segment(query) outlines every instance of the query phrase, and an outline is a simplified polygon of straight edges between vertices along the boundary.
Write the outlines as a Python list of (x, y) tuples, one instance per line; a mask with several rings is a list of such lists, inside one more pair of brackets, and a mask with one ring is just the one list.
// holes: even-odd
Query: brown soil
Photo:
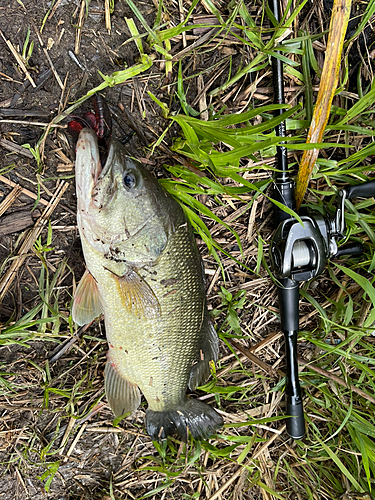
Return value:
[[(9, 182), (0, 181), (0, 204), (11, 191), (13, 182), (23, 188), (6, 213), (10, 217), (5, 224), (12, 227), (19, 211), (38, 216), (46, 206), (39, 202), (34, 214), (35, 202), (28, 192), (49, 201), (65, 182), (67, 187), (50, 218), (53, 231), (43, 270), (40, 257), (31, 249), (0, 305), (0, 324), (18, 320), (40, 303), (39, 284), (56, 278), (54, 291), (48, 296), (49, 316), (60, 313), (60, 336), (29, 339), (26, 345), (12, 343), (0, 347), (0, 473), (0, 500), (26, 499), (51, 500), (139, 498), (166, 481), (165, 473), (145, 468), (162, 460), (144, 430), (144, 407), (113, 429), (113, 415), (105, 404), (84, 423), (75, 419), (105, 400), (103, 393), (103, 372), (107, 347), (102, 320), (90, 326), (56, 362), (48, 361), (76, 331), (68, 320), (73, 289), (85, 269), (76, 226), (76, 204), (74, 178), (74, 143), (66, 133), (66, 119), (46, 137), (42, 164), (38, 167), (35, 159), (1, 145), (0, 172)], [(74, 51), (81, 1), (57, 0), (51, 12), (50, 2), (33, 0), (3, 0), (0, 9), (0, 82), (0, 137), (12, 145), (36, 145), (44, 129), (32, 121), (46, 123), (103, 81), (99, 73), (109, 75), (135, 63), (139, 55), (134, 42), (125, 43), (131, 36), (124, 18), (134, 16), (125, 0), (115, 1), (111, 34), (105, 29), (104, 2), (92, 1), (83, 28), (77, 58), (84, 70), (68, 54)], [(149, 72), (104, 92), (115, 119), (114, 135), (119, 138), (130, 136), (126, 147), (130, 153), (148, 165), (156, 175), (163, 175), (162, 163), (176, 164), (176, 155), (167, 148), (151, 151), (147, 146), (159, 137), (168, 123), (145, 91), (150, 90), (173, 110), (179, 109), (174, 94), (177, 71), (175, 67), (172, 80), (167, 82), (162, 62), (154, 64)], [(242, 325), (251, 325), (251, 346), (270, 336), (270, 346), (259, 355), (265, 363), (279, 367), (281, 348), (275, 314), (278, 299), (265, 270), (256, 278), (244, 272), (229, 259), (222, 259), (227, 275), (226, 287), (233, 292), (246, 289), (252, 302), (242, 316)], [(199, 489), (207, 499), (238, 469), (228, 470), (228, 462), (205, 460), (201, 457), (202, 477), (179, 464), (176, 469), (182, 473), (169, 489), (156, 494), (152, 498), (190, 498)], [(232, 55), (232, 75), (248, 56), (235, 40), (222, 44), (212, 44), (206, 52), (188, 54), (183, 60), (184, 76), (194, 75), (228, 58), (228, 66), (214, 78), (217, 68), (204, 75), (206, 84), (213, 77), (212, 90), (228, 79), (229, 59)], [(239, 411), (254, 409), (254, 418), (280, 414), (280, 399), (270, 392), (270, 383), (260, 381), (261, 370), (243, 357), (250, 377), (256, 380), (256, 389), (249, 389), (249, 401), (233, 409), (229, 400), (223, 409), (228, 422), (233, 422)], [(212, 210), (223, 219), (234, 220), (233, 226), (242, 238), (248, 267), (256, 268), (257, 249), (252, 239), (246, 239), (250, 213), (240, 213), (244, 206), (235, 199), (225, 208), (213, 199), (208, 202)], [(9, 259), (17, 255), (24, 233), (10, 228), (0, 235), (0, 278), (10, 264)], [(209, 304), (211, 309), (219, 308), (221, 275), (203, 243), (199, 242), (208, 275)], [(29, 29), (34, 46), (27, 68), (36, 88), (25, 78), (5, 40), (21, 52)], [(257, 486), (248, 487), (243, 475), (220, 498), (264, 499)], [(213, 104), (218, 109), (226, 105), (232, 113), (242, 109), (249, 93), (247, 80), (222, 102), (218, 98)], [(266, 242), (271, 236), (268, 201), (259, 202), (255, 223)], [(241, 257), (235, 238), (211, 223), (214, 237), (236, 257)], [(136, 3), (152, 27), (156, 14), (154, 2), (146, 1)], [(309, 304), (301, 303), (302, 327), (314, 328), (316, 319), (306, 315), (313, 310)], [(322, 277), (312, 293), (323, 303), (331, 285)], [(60, 465), (47, 494), (45, 490), (46, 478), (39, 479), (57, 461)], [(235, 356), (222, 344), (220, 369), (237, 362)], [(271, 102), (272, 92), (268, 76), (259, 91), (263, 103)], [(227, 378), (228, 385), (249, 384), (249, 379), (234, 371)], [(197, 78), (191, 78), (187, 101), (193, 103), (197, 94)], [(265, 478), (273, 456), (266, 450), (260, 465)], [(278, 441), (277, 457), (288, 450), (285, 433)], [(173, 126), (165, 137), (165, 144), (170, 146), (178, 131)], [(176, 55), (184, 48), (180, 39), (171, 48)], [(48, 227), (41, 232), (40, 246), (47, 243)], [(178, 20), (178, 11), (172, 2), (169, 13)], [(251, 7), (254, 17), (262, 13), (259, 5)], [(259, 430), (266, 440), (274, 435), (266, 430)], [(203, 7), (198, 6), (197, 15), (208, 16)], [(77, 114), (91, 108), (88, 100)], [(121, 111), (121, 104), (129, 111), (131, 119)], [(55, 73), (45, 76), (52, 64)], [(51, 322), (42, 331), (51, 332)], [(281, 422), (276, 422), (274, 429), (281, 428)], [(140, 32), (145, 31), (137, 21)], [(20, 120), (20, 124), (6, 120)]]

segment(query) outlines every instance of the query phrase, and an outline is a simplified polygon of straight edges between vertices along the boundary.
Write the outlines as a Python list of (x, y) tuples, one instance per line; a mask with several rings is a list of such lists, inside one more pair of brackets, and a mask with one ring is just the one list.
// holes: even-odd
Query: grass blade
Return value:
[[(345, 35), (349, 19), (351, 4), (351, 0), (335, 0), (332, 12), (329, 37), (328, 38), (326, 56), (316, 104), (314, 111), (313, 117), (307, 137), (307, 143), (321, 143), (323, 136), (326, 124), (328, 120), (332, 102), (337, 85), (342, 51)], [(297, 210), (300, 206), (303, 198), (313, 169), (318, 155), (318, 150), (312, 149), (304, 153), (302, 158), (297, 177), (295, 194)]]

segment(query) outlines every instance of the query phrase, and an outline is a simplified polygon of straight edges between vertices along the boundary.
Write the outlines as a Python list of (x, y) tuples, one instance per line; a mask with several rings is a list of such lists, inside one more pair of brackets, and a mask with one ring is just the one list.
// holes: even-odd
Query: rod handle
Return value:
[(286, 419), (286, 427), (288, 435), (292, 438), (296, 440), (304, 438), (305, 432), (305, 423), (304, 412), (302, 403), (298, 404), (292, 404), (287, 402), (286, 410), (286, 414), (291, 417)]
[(375, 181), (369, 181), (369, 182), (347, 187), (345, 189), (347, 193), (347, 198), (353, 198), (358, 197), (369, 198), (375, 196)]

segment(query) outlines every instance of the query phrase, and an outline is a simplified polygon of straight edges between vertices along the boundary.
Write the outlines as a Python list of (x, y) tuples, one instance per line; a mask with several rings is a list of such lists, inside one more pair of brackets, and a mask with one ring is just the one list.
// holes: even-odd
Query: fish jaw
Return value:
[(98, 144), (97, 137), (94, 131), (88, 128), (83, 128), (78, 139), (76, 149), (76, 163), (75, 161), (76, 178), (77, 206), (78, 212), (81, 216), (88, 216), (90, 204), (92, 203), (92, 196), (94, 188), (102, 172), (102, 169)]
[(77, 223), (82, 242), (87, 241), (88, 245), (103, 255), (109, 252), (111, 245), (111, 241), (107, 241), (106, 236), (106, 229), (101, 227), (96, 221), (101, 208), (97, 206), (98, 190), (98, 186), (103, 178), (111, 169), (114, 153), (114, 149), (112, 143), (110, 144), (108, 158), (103, 168), (102, 166), (97, 137), (95, 131), (89, 128), (83, 128), (80, 133), (77, 143), (76, 150), (76, 160), (75, 164), (77, 205)]

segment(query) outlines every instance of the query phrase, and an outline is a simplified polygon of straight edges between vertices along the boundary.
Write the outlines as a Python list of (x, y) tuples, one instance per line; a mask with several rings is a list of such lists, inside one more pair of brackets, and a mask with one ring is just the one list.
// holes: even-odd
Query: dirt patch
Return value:
[[(113, 416), (104, 399), (103, 376), (107, 347), (103, 322), (99, 320), (83, 331), (77, 329), (69, 316), (73, 292), (85, 269), (76, 223), (76, 204), (74, 170), (74, 140), (66, 133), (67, 118), (54, 122), (69, 106), (103, 83), (103, 75), (111, 75), (140, 63), (140, 55), (125, 18), (132, 18), (142, 36), (143, 55), (154, 58), (150, 69), (113, 87), (108, 86), (104, 93), (114, 119), (114, 136), (125, 141), (128, 153), (143, 162), (159, 178), (168, 176), (163, 166), (188, 163), (172, 146), (181, 129), (164, 117), (162, 111), (148, 91), (168, 107), (171, 113), (180, 112), (184, 99), (177, 99), (179, 60), (184, 81), (185, 102), (195, 110), (197, 116), (238, 113), (251, 107), (272, 102), (271, 75), (266, 64), (253, 76), (245, 76), (224, 92), (209, 96), (257, 56), (257, 48), (242, 44), (240, 25), (218, 35), (213, 27), (215, 19), (205, 2), (198, 3), (191, 21), (200, 26), (172, 40), (173, 72), (168, 75), (163, 55), (154, 49), (141, 24), (125, 0), (115, 1), (110, 34), (106, 28), (104, 2), (90, 1), (87, 14), (84, 1), (57, 0), (52, 2), (29, 0), (6, 0), (0, 8), (0, 149), (0, 204), (19, 185), (23, 191), (15, 195), (0, 225), (0, 276), (2, 280), (14, 262), (16, 266), (0, 304), (0, 328), (7, 327), (7, 336), (0, 345), (0, 500), (26, 499), (53, 500), (142, 498), (175, 499), (211, 498), (222, 486), (222, 498), (265, 499), (273, 487), (287, 498), (310, 498), (303, 489), (307, 474), (294, 466), (296, 444), (289, 442), (282, 423), (271, 418), (283, 415), (283, 395), (273, 389), (282, 386), (283, 347), (277, 316), (277, 294), (265, 268), (260, 267), (258, 234), (267, 247), (273, 233), (271, 203), (261, 196), (253, 213), (251, 207), (252, 194), (213, 196), (207, 190), (196, 198), (232, 227), (241, 238), (242, 250), (233, 234), (207, 216), (201, 216), (213, 236), (226, 252), (246, 263), (246, 269), (222, 253), (223, 275), (201, 239), (198, 243), (206, 269), (209, 308), (228, 342), (222, 342), (217, 374), (224, 393), (199, 392), (195, 395), (218, 405), (229, 427), (214, 442), (184, 446), (174, 439), (156, 449), (144, 431), (145, 402), (135, 414), (113, 427)], [(244, 344), (252, 346), (270, 372), (231, 349), (227, 310), (240, 318), (239, 336)], [(328, 308), (332, 296), (332, 282), (325, 274), (316, 280), (309, 291), (314, 300)], [(301, 328), (311, 331), (319, 327), (321, 321), (310, 301), (303, 299), (300, 306)], [(27, 240), (26, 227), (32, 228), (45, 209), (51, 211), (29, 247), (21, 266), (17, 266), (20, 246)], [(311, 33), (321, 32), (327, 27), (320, 10), (313, 12), (303, 10), (303, 27), (309, 26)], [(180, 22), (181, 6), (171, 1), (163, 13), (162, 22), (175, 27)], [(137, 7), (151, 28), (158, 14), (153, 1), (137, 2)], [(253, 167), (246, 174), (248, 182), (269, 181), (272, 172)], [(288, 102), (298, 98), (301, 90), (289, 74), (286, 91)], [(239, 165), (245, 167), (262, 159), (267, 168), (274, 165), (273, 154), (259, 158), (256, 153)], [(263, 22), (263, 4), (246, 5), (257, 25)], [(300, 354), (311, 360), (316, 348), (306, 341), (299, 344)], [(27, 58), (28, 79), (12, 52), (11, 46)], [(272, 475), (287, 456), (287, 466), (279, 473), (283, 480), (275, 486)], [(363, 293), (354, 282), (348, 289), (356, 302), (360, 301)], [(218, 1), (214, 3), (227, 20), (232, 8)], [(91, 110), (92, 102), (88, 99), (73, 114)], [(250, 448), (256, 450), (256, 465), (246, 461)], [(317, 191), (328, 188), (320, 179), (311, 184)], [(323, 62), (323, 48), (317, 44), (317, 63)], [(247, 420), (256, 431), (249, 433), (247, 427), (235, 426)], [(240, 464), (246, 464), (251, 474), (239, 474)], [(257, 428), (254, 419), (271, 419)], [(45, 129), (51, 121), (54, 125), (46, 136)], [(297, 162), (300, 156), (292, 154), (290, 162)], [(17, 324), (14, 336), (8, 327)], [(316, 74), (311, 84), (320, 82)], [(163, 142), (154, 144), (164, 133)], [(24, 225), (15, 232), (14, 224)], [(268, 486), (261, 490), (258, 481)], [(369, 72), (362, 81), (369, 82)], [(357, 58), (352, 55), (353, 69)], [(222, 284), (228, 293), (224, 298)], [(246, 295), (246, 306), (240, 301)]]

